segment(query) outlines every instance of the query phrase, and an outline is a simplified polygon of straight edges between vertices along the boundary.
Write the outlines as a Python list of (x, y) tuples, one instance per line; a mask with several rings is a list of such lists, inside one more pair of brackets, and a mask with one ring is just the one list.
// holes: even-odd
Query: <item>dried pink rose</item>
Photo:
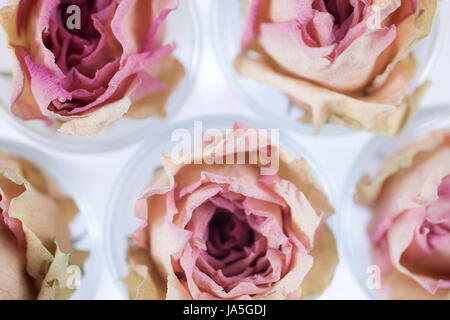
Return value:
[[(337, 261), (337, 255), (334, 237), (324, 223), (333, 212), (325, 195), (312, 177), (305, 160), (295, 158), (280, 147), (280, 162), (278, 174), (262, 176), (258, 164), (193, 164), (204, 158), (216, 158), (218, 154), (223, 160), (228, 155), (236, 155), (236, 149), (227, 147), (236, 140), (245, 141), (246, 133), (250, 128), (238, 123), (233, 132), (211, 142), (202, 154), (194, 152), (188, 163), (169, 157), (163, 157), (164, 167), (157, 172), (151, 184), (144, 189), (136, 205), (136, 215), (145, 222), (134, 235), (135, 246), (130, 247), (128, 258), (130, 273), (125, 281), (132, 299), (299, 299), (321, 294), (328, 286), (332, 278)], [(278, 148), (274, 145), (246, 144), (243, 152), (249, 156), (257, 156), (261, 160), (261, 152), (266, 155)]]
[(73, 269), (75, 264), (82, 264), (87, 254), (73, 249), (68, 224), (78, 212), (77, 207), (73, 200), (61, 194), (55, 184), (46, 174), (33, 164), (17, 156), (0, 152), (0, 296), (0, 300), (57, 299), (68, 299), (75, 290), (69, 277), (74, 274), (69, 268)]
[(13, 92), (11, 104), (13, 113), (24, 120), (37, 119), (57, 120), (62, 123), (58, 131), (68, 134), (94, 136), (105, 130), (109, 125), (123, 117), (140, 118), (165, 115), (165, 102), (184, 74), (183, 66), (171, 56), (176, 45), (170, 44), (164, 45), (164, 20), (179, 5), (177, 0), (144, 1), (140, 0), (57, 0), (15, 0), (0, 10), (0, 23), (6, 32), (15, 59)]
[[(244, 0), (245, 28), (242, 40), (242, 54), (235, 60), (235, 68), (241, 75), (266, 83), (286, 93), (294, 104), (306, 112), (302, 120), (311, 123), (317, 133), (325, 123), (339, 123), (358, 130), (368, 130), (387, 135), (396, 135), (418, 108), (429, 84), (421, 85), (412, 95), (408, 96), (409, 84), (414, 77), (416, 66), (413, 56), (408, 54), (415, 43), (429, 34), (438, 6), (438, 0), (288, 0), (284, 1), (266, 0)], [(258, 55), (248, 53), (257, 51)]]
[(436, 131), (431, 136), (400, 151), (387, 161), (378, 178), (371, 182), (367, 177), (358, 184), (356, 198), (358, 203), (370, 206), (373, 212), (373, 217), (368, 226), (368, 231), (373, 247), (373, 262), (380, 267), (382, 272), (382, 295), (387, 298), (398, 299), (450, 299), (450, 131)]

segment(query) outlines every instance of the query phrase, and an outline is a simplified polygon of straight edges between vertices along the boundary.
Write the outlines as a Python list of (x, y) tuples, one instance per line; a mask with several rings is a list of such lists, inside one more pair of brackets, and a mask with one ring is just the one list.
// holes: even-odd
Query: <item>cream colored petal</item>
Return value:
[(410, 145), (400, 150), (386, 160), (377, 178), (372, 181), (367, 175), (363, 177), (356, 187), (355, 201), (361, 205), (372, 205), (380, 193), (386, 180), (401, 170), (412, 166), (416, 157), (420, 153), (430, 151), (435, 149), (445, 141), (446, 137), (450, 135), (450, 131), (435, 131), (430, 136), (423, 140)]
[(382, 287), (379, 293), (382, 297), (386, 299), (397, 300), (450, 300), (450, 289), (440, 289), (433, 295), (419, 285), (412, 279), (396, 270), (393, 270), (388, 276), (382, 278)]
[[(72, 276), (78, 276), (69, 269), (71, 267), (69, 263), (70, 258), (70, 254), (66, 254), (62, 252), (56, 243), (57, 248), (54, 257), (42, 282), (41, 289), (38, 296), (38, 300), (68, 300), (75, 291), (74, 282), (78, 279), (71, 279)], [(81, 272), (77, 275), (81, 276)]]
[(251, 78), (269, 85), (284, 92), (296, 102), (299, 106), (303, 106), (310, 115), (310, 120), (316, 133), (328, 122), (344, 124), (351, 129), (371, 131), (390, 136), (396, 135), (403, 127), (406, 121), (416, 110), (424, 94), (427, 85), (418, 89), (410, 98), (406, 98), (401, 104), (397, 105), (369, 102), (322, 88), (310, 82), (285, 75), (274, 70), (268, 62), (261, 59), (253, 59), (240, 55), (235, 61), (235, 67), (238, 73), (245, 77)]
[(417, 65), (413, 54), (411, 54), (403, 60), (393, 69), (389, 75), (388, 82), (375, 90), (371, 90), (370, 94), (365, 93), (354, 96), (366, 102), (381, 103), (395, 105), (400, 105), (408, 94), (410, 83), (415, 74)]
[(0, 300), (25, 300), (34, 299), (36, 296), (36, 291), (30, 278), (26, 271), (26, 260), (25, 251), (17, 246), (17, 241), (4, 224), (3, 221), (0, 221), (0, 263), (1, 267), (0, 278)]
[(106, 106), (101, 107), (101, 108), (85, 117), (75, 119), (62, 123), (58, 131), (62, 133), (78, 136), (96, 137), (105, 131), (111, 125), (122, 118), (127, 112), (131, 106), (131, 102), (130, 98), (126, 97), (121, 100)]
[(51, 198), (36, 191), (26, 182), (25, 185), (27, 189), (23, 194), (11, 201), (8, 213), (10, 217), (18, 219), (38, 237), (44, 246), (51, 252), (55, 252), (55, 240), (60, 244), (61, 248), (64, 252), (70, 252), (72, 248), (71, 242), (70, 233), (65, 217), (61, 212), (60, 208), (56, 202)]
[(316, 236), (316, 233), (323, 220), (323, 217), (320, 212), (316, 212), (305, 196), (297, 187), (287, 180), (282, 180), (273, 184), (272, 185), (273, 190), (283, 197), (290, 208), (291, 224), (292, 229), (301, 242), (308, 251), (314, 247), (314, 240)]
[(31, 230), (25, 226), (23, 226), (23, 231), (25, 235), (27, 248), (26, 247), (27, 267), (27, 272), (37, 283), (39, 287), (42, 283), (53, 260), (53, 255), (43, 246), (41, 242)]
[(415, 14), (409, 17), (397, 27), (397, 37), (395, 41), (391, 46), (395, 48), (395, 52), (394, 56), (390, 58), (390, 62), (383, 73), (376, 78), (372, 84), (371, 89), (378, 88), (384, 84), (388, 78), (390, 74), (397, 64), (407, 56), (416, 43), (430, 34), (433, 23), (438, 10), (439, 2), (438, 0), (418, 0), (418, 6)]
[(163, 278), (167, 278), (173, 269), (171, 258), (171, 255), (181, 251), (190, 237), (190, 232), (183, 230), (171, 223), (168, 216), (166, 195), (154, 195), (149, 201), (148, 233), (149, 235), (149, 251), (151, 259), (154, 263), (159, 273)]
[(3, 152), (0, 152), (0, 168), (5, 169), (10, 169), (24, 178), (34, 189), (42, 194), (47, 194), (57, 202), (68, 222), (71, 222), (75, 216), (80, 212), (75, 202), (60, 191), (58, 186), (54, 180), (46, 173), (34, 164), (31, 162), (18, 156)]
[(6, 33), (7, 37), (9, 43), (19, 46), (28, 47), (28, 40), (25, 32), (20, 32), (20, 36), (17, 27), (17, 22), (18, 8), (19, 0), (15, 0), (13, 1), (9, 1), (8, 5), (0, 8), (0, 25)]
[(282, 179), (290, 180), (306, 197), (308, 201), (316, 211), (324, 215), (325, 220), (334, 213), (334, 210), (321, 186), (320, 185), (313, 176), (311, 172), (308, 164), (305, 159), (296, 159), (291, 153), (280, 147), (280, 163), (279, 174)]
[(306, 276), (311, 269), (313, 264), (313, 257), (309, 255), (301, 256), (298, 252), (293, 256), (292, 266), (291, 270), (279, 281), (272, 286), (269, 291), (262, 296), (258, 295), (254, 297), (257, 301), (258, 299), (271, 300), (284, 300), (289, 297), (294, 298), (298, 298), (302, 295), (300, 289), (301, 291), (301, 286)]
[(336, 267), (339, 261), (337, 252), (336, 241), (332, 232), (326, 225), (324, 225), (312, 251), (310, 252), (314, 260), (313, 266), (306, 276), (301, 286), (303, 294), (302, 299), (308, 299), (316, 297), (322, 294), (329, 286), (333, 278)]
[[(284, 1), (279, 3), (281, 4), (273, 5), (273, 0), (260, 0), (260, 10), (262, 18), (274, 22), (280, 22), (293, 20), (297, 18), (297, 12), (295, 4), (295, 1)], [(254, 0), (244, 0), (242, 1), (244, 16), (247, 16), (251, 5)]]
[(78, 266), (81, 270), (82, 269), (86, 261), (89, 257), (90, 255), (90, 251), (73, 249), (70, 254), (69, 264), (74, 266)]
[[(68, 212), (74, 213), (76, 206), (60, 193), (49, 177), (48, 177), (35, 166), (22, 158), (2, 153), (0, 157), (0, 166), (7, 167), (0, 170), (0, 175), (5, 179), (18, 186), (21, 191), (12, 198), (7, 209), (8, 217), (19, 220), (24, 237), (25, 245), (24, 254), (26, 258), (26, 270), (30, 278), (34, 280), (34, 285), (41, 289), (40, 298), (47, 299), (67, 299), (73, 292), (72, 288), (67, 288), (73, 283), (69, 280), (72, 273), (67, 271), (69, 267), (69, 253), (72, 249), (70, 235), (68, 227)], [(32, 184), (25, 180), (22, 174), (34, 182)], [(61, 244), (61, 248), (68, 254), (61, 251), (55, 241)], [(44, 192), (48, 190), (49, 194), (40, 192), (38, 189)], [(69, 207), (66, 213), (64, 207)], [(33, 184), (37, 186), (36, 190)], [(63, 204), (66, 199), (67, 203)]]
[(176, 276), (175, 276), (172, 271), (168, 276), (168, 282), (167, 286), (168, 288), (166, 298), (166, 300), (192, 300), (192, 298), (188, 291), (181, 283)]
[[(135, 216), (142, 221), (139, 229), (134, 232), (133, 237), (136, 244), (140, 247), (145, 248), (149, 248), (149, 212), (153, 212), (159, 208), (164, 209), (166, 208), (164, 203), (153, 199), (165, 194), (174, 188), (174, 178), (169, 174), (165, 168), (159, 168), (156, 172), (151, 183), (142, 190), (141, 196), (136, 203), (135, 208)], [(160, 203), (160, 206), (153, 203)]]
[(129, 273), (126, 279), (122, 280), (127, 287), (130, 299), (135, 300), (161, 300), (165, 297), (167, 289), (167, 285), (158, 274), (150, 259), (147, 251), (131, 245), (128, 250), (128, 255), (127, 259), (128, 261)]

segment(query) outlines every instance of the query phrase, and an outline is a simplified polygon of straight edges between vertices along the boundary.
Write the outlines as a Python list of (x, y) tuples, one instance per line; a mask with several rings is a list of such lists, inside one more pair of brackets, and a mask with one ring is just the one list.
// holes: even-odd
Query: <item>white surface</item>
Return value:
[[(211, 43), (209, 28), (209, 13), (211, 1), (219, 0), (196, 0), (202, 20), (202, 31), (204, 47), (199, 74), (193, 93), (181, 110), (179, 114), (172, 122), (186, 118), (219, 112), (241, 113), (245, 115), (252, 115), (251, 111), (239, 101), (225, 80), (216, 62)], [(79, 155), (58, 153), (44, 148), (38, 145), (33, 147), (43, 150), (66, 167), (73, 175), (78, 177), (78, 182), (85, 185), (86, 198), (91, 201), (98, 214), (98, 220), (102, 226), (104, 220), (105, 208), (108, 202), (110, 190), (122, 167), (137, 150), (139, 145), (115, 152), (95, 155)], [(372, 135), (367, 133), (360, 133), (337, 138), (328, 137), (320, 138), (303, 136), (292, 134), (294, 138), (306, 148), (327, 177), (337, 201), (334, 205), (337, 209), (347, 174), (355, 157), (364, 145)], [(434, 84), (427, 96), (423, 108), (433, 106), (447, 104), (450, 108), (449, 86), (450, 58), (450, 42), (447, 34), (450, 30), (450, 22), (447, 18), (450, 14), (450, 5), (449, 1), (443, 1), (441, 9), (443, 35), (440, 41), (444, 41), (437, 63), (430, 75)], [(366, 295), (350, 272), (345, 262), (342, 258), (331, 286), (321, 298), (326, 299), (367, 299)], [(103, 279), (96, 295), (97, 299), (115, 299), (121, 297), (107, 267), (100, 266)], [(10, 127), (4, 119), (0, 119), (0, 137), (20, 141), (31, 144), (21, 133)], [(6, 61), (6, 57), (2, 57), (1, 61)]]

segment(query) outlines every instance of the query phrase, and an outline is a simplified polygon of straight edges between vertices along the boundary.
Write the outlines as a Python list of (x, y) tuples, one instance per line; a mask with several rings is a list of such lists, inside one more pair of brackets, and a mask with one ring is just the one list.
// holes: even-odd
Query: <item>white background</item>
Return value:
[[(252, 115), (251, 111), (242, 103), (232, 91), (222, 74), (216, 62), (212, 46), (209, 23), (210, 19), (210, 5), (213, 0), (195, 0), (201, 17), (203, 42), (203, 49), (199, 74), (193, 92), (177, 116), (172, 122), (186, 118), (208, 114), (221, 113), (240, 113), (246, 115)], [(109, 192), (121, 169), (131, 156), (138, 150), (139, 146), (135, 146), (119, 151), (102, 154), (84, 155), (66, 154), (46, 149), (38, 145), (32, 145), (36, 148), (40, 149), (59, 161), (78, 178), (77, 183), (82, 185), (98, 216), (99, 224), (104, 225), (105, 207), (108, 202)], [(306, 137), (292, 133), (293, 137), (309, 151), (323, 172), (329, 183), (336, 200), (335, 207), (339, 216), (339, 206), (340, 196), (345, 184), (345, 178), (359, 149), (366, 144), (372, 135), (367, 133), (360, 133), (337, 138), (327, 137)], [(423, 108), (435, 106), (450, 105), (450, 39), (447, 33), (450, 29), (450, 3), (444, 0), (441, 7), (442, 31), (440, 41), (444, 41), (436, 64), (429, 77), (433, 80), (433, 85), (426, 98)], [(367, 299), (366, 295), (348, 269), (342, 256), (333, 283), (320, 299)], [(102, 299), (117, 299), (122, 298), (105, 262), (101, 267), (102, 280), (95, 298)], [(4, 119), (0, 119), (0, 137), (32, 144), (21, 133), (9, 126)], [(3, 62), (9, 57), (1, 57)]]

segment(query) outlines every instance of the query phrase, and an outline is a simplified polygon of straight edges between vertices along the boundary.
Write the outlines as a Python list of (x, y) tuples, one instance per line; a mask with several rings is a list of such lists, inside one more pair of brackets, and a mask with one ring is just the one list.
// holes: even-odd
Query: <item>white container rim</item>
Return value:
[[(219, 30), (220, 26), (218, 22), (221, 14), (221, 5), (227, 1), (213, 1), (211, 11), (211, 16), (210, 20), (212, 28), (211, 36), (215, 55), (224, 76), (233, 90), (241, 100), (246, 105), (259, 117), (267, 116), (266, 109), (262, 108), (255, 100), (248, 95), (246, 91), (238, 82), (240, 76), (235, 73), (232, 65), (229, 64), (226, 57), (223, 52), (224, 41), (221, 41), (221, 33)], [(412, 83), (414, 87), (424, 83), (427, 79), (430, 73), (436, 64), (444, 42), (440, 40), (443, 29), (443, 19), (439, 10), (433, 23), (433, 28), (429, 36), (432, 37), (432, 53), (428, 58), (420, 74), (416, 76)], [(270, 117), (275, 121), (283, 124), (286, 129), (303, 135), (309, 136), (313, 135), (300, 127), (298, 121), (279, 115), (274, 112), (270, 112)], [(323, 127), (318, 137), (342, 136), (359, 135), (361, 131), (351, 130), (343, 126), (341, 132), (326, 132)]]
[[(108, 141), (101, 143), (91, 142), (95, 137), (86, 143), (69, 143), (66, 141), (59, 141), (39, 134), (29, 127), (22, 124), (22, 120), (15, 117), (9, 110), (9, 103), (0, 98), (0, 113), (8, 122), (12, 126), (18, 131), (22, 133), (28, 138), (42, 145), (51, 150), (70, 153), (87, 154), (95, 154), (109, 152), (124, 149), (136, 145), (145, 140), (148, 134), (148, 130), (143, 130), (122, 136), (112, 142)], [(195, 41), (193, 45), (193, 56), (189, 66), (185, 66), (189, 71), (183, 80), (185, 84), (183, 90), (186, 93), (179, 96), (174, 104), (178, 106), (174, 109), (178, 110), (182, 108), (183, 102), (187, 100), (191, 94), (197, 78), (202, 52), (201, 50), (203, 42), (199, 15), (197, 6), (194, 1), (185, 1), (191, 19), (192, 27)], [(157, 131), (163, 129), (165, 124), (171, 121), (171, 119), (177, 115), (169, 112), (166, 118), (162, 120), (161, 126)], [(152, 120), (152, 118), (141, 120), (134, 121), (145, 121)], [(172, 95), (177, 93), (178, 88)]]
[[(106, 214), (104, 240), (106, 251), (108, 268), (115, 284), (122, 276), (114, 259), (115, 255), (112, 245), (113, 229), (114, 224), (117, 220), (118, 215), (129, 214), (131, 219), (136, 219), (133, 212), (125, 213), (116, 210), (116, 204), (123, 188), (127, 181), (127, 177), (137, 168), (142, 159), (153, 152), (152, 150), (157, 146), (163, 143), (170, 135), (175, 130), (179, 128), (191, 128), (195, 121), (203, 121), (205, 129), (210, 128), (231, 128), (235, 122), (245, 123), (256, 128), (269, 129), (278, 129), (269, 123), (264, 123), (261, 119), (231, 114), (216, 114), (211, 116), (196, 117), (178, 122), (172, 125), (162, 132), (155, 136), (144, 145), (134, 154), (122, 169), (111, 191)], [(330, 203), (336, 211), (335, 202), (333, 191), (325, 177), (311, 155), (297, 142), (292, 137), (280, 130), (280, 146), (291, 152), (296, 156), (303, 158), (307, 161), (312, 174), (316, 178), (327, 197)], [(140, 194), (136, 194), (137, 199)], [(337, 230), (334, 235), (337, 236)], [(338, 227), (334, 225), (335, 229)]]
[[(361, 164), (364, 164), (374, 150), (381, 150), (385, 149), (387, 144), (397, 144), (396, 149), (403, 147), (418, 139), (426, 138), (432, 131), (441, 128), (433, 126), (435, 124), (450, 128), (450, 106), (440, 105), (438, 106), (428, 107), (422, 110), (416, 115), (399, 135), (392, 139), (381, 136), (376, 136), (369, 140), (365, 146), (360, 151), (356, 157), (351, 168), (361, 168)], [(355, 262), (354, 253), (356, 249), (353, 246), (353, 240), (349, 227), (352, 223), (352, 218), (351, 209), (355, 205), (353, 199), (356, 185), (361, 177), (361, 170), (354, 170), (349, 172), (346, 178), (346, 187), (343, 193), (339, 206), (338, 216), (339, 218), (339, 237), (340, 241), (338, 247), (340, 253), (347, 264), (352, 274), (356, 279), (360, 286), (371, 299), (379, 300), (380, 298), (375, 291), (368, 288), (366, 284), (367, 280), (367, 275), (366, 270), (361, 270)], [(426, 126), (434, 127), (432, 130)]]

